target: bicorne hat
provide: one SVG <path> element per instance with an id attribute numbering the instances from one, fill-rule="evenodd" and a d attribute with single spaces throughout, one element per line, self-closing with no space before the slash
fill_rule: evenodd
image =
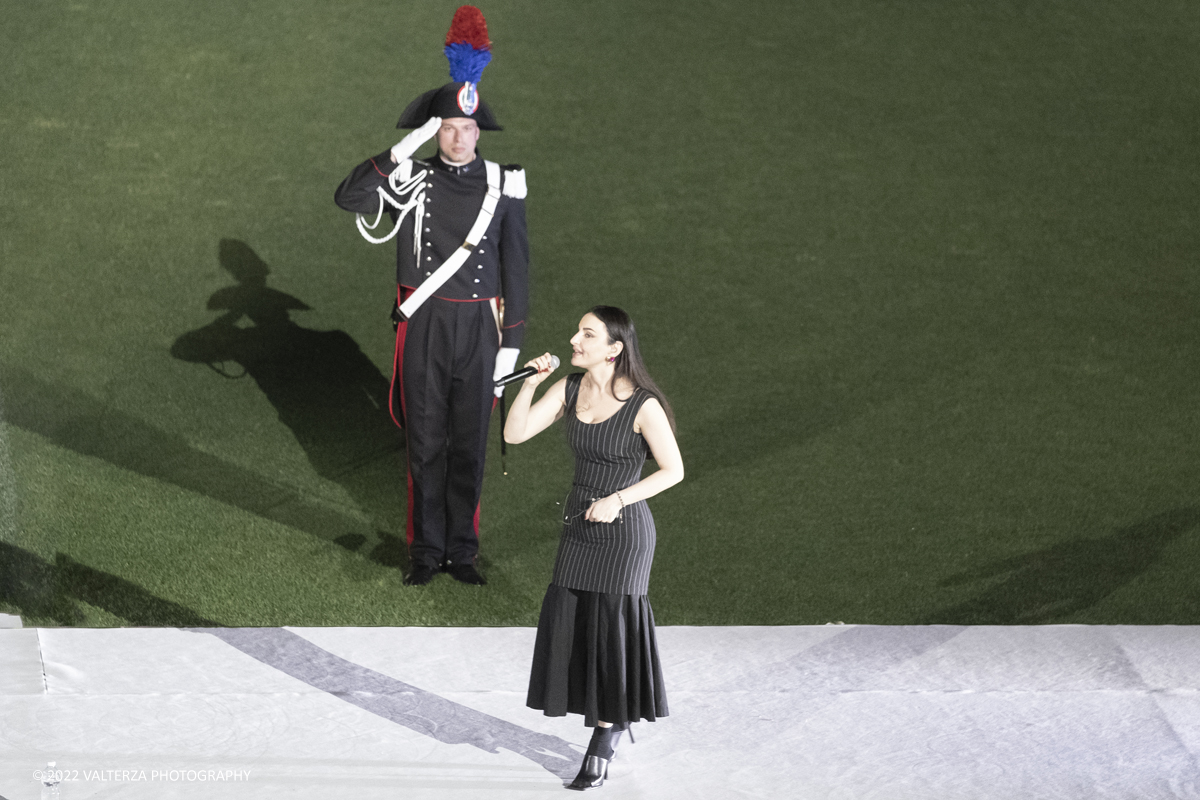
<path id="1" fill-rule="evenodd" d="M 483 70 L 492 59 L 485 20 L 480 9 L 465 4 L 457 10 L 446 38 L 444 51 L 449 63 L 452 82 L 424 93 L 411 102 L 405 109 L 396 128 L 418 128 L 432 117 L 474 119 L 481 130 L 502 130 L 488 106 L 479 95 L 478 86 Z"/>

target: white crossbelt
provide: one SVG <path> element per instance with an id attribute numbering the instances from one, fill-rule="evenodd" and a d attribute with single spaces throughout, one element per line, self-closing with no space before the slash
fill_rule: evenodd
<path id="1" fill-rule="evenodd" d="M 408 297 L 399 307 L 401 313 L 406 320 L 438 289 L 454 275 L 475 249 L 492 221 L 501 193 L 501 167 L 495 162 L 485 161 L 488 188 L 479 213 L 463 244 Z M 414 226 L 414 235 L 420 234 Z"/>

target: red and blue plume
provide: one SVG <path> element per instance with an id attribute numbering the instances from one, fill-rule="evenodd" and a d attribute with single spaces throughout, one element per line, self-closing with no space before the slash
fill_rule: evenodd
<path id="1" fill-rule="evenodd" d="M 491 60 L 490 44 L 488 37 L 485 19 L 481 11 L 474 6 L 464 5 L 457 9 L 447 36 L 444 51 L 450 63 L 450 76 L 453 81 L 458 82 L 479 83 L 483 70 Z"/>

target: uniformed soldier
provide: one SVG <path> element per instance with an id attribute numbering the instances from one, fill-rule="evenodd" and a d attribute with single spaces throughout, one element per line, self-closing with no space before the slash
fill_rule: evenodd
<path id="1" fill-rule="evenodd" d="M 393 417 L 406 431 L 408 470 L 408 541 L 411 567 L 403 582 L 409 585 L 426 585 L 440 570 L 465 583 L 485 584 L 477 568 L 479 509 L 489 420 L 498 392 L 494 380 L 513 371 L 524 333 L 528 302 L 528 246 L 525 216 L 525 173 L 520 167 L 483 161 L 475 148 L 482 130 L 501 130 L 488 106 L 479 98 L 477 83 L 490 54 L 484 21 L 478 9 L 465 5 L 457 11 L 446 44 L 453 82 L 421 95 L 406 108 L 397 127 L 415 129 L 396 146 L 358 165 L 340 185 L 334 199 L 342 209 L 357 212 L 360 232 L 373 243 L 397 239 L 397 334 L 391 399 Z M 393 223 L 391 233 L 378 238 L 372 235 L 386 211 Z M 423 143 L 436 136 L 437 152 L 423 159 L 414 156 Z"/>

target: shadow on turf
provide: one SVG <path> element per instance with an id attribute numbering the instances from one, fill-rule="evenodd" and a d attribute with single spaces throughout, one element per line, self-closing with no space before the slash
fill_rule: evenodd
<path id="1" fill-rule="evenodd" d="M 295 490 L 228 461 L 196 449 L 181 436 L 157 429 L 134 416 L 105 407 L 104 402 L 71 388 L 53 384 L 32 373 L 0 364 L 0 383 L 5 389 L 5 410 L 8 423 L 40 435 L 57 446 L 104 461 L 131 472 L 162 481 L 357 551 L 368 541 L 363 522 L 305 498 Z M 369 559 L 384 566 L 403 568 L 406 562 L 404 542 L 398 536 L 374 530 L 375 546 L 366 554 Z M 393 474 L 400 469 L 387 458 L 382 466 Z"/>
<path id="2" fill-rule="evenodd" d="M 1185 507 L 1162 513 L 1099 538 L 1077 538 L 1040 551 L 999 561 L 960 573 L 942 581 L 940 586 L 954 586 L 1001 578 L 1000 582 L 973 599 L 932 614 L 926 624 L 959 624 L 1036 625 L 1070 621 L 1072 616 L 1091 608 L 1147 571 L 1161 558 L 1166 547 L 1179 537 L 1200 526 L 1200 507 Z"/>
<path id="3" fill-rule="evenodd" d="M 13 606 L 27 622 L 50 620 L 65 626 L 78 624 L 84 619 L 74 603 L 81 601 L 107 612 L 134 626 L 211 627 L 218 624 L 181 605 L 157 597 L 136 584 L 80 563 L 59 552 L 52 565 L 34 554 L 7 543 L 0 542 L 0 601 Z"/>
<path id="4" fill-rule="evenodd" d="M 303 329 L 290 320 L 290 311 L 309 309 L 301 300 L 266 286 L 268 267 L 244 242 L 221 240 L 218 260 L 237 282 L 210 296 L 207 308 L 225 313 L 210 324 L 180 336 L 170 350 L 175 359 L 208 365 L 215 373 L 230 379 L 253 378 L 290 429 L 318 474 L 343 486 L 359 507 L 378 520 L 398 516 L 402 463 L 398 457 L 403 441 L 386 408 L 390 384 L 346 332 Z M 105 407 L 103 402 L 70 388 L 53 384 L 30 372 L 0 365 L 0 383 L 5 387 L 7 421 L 77 453 L 101 459 L 129 471 L 169 483 L 332 542 L 383 566 L 404 569 L 407 559 L 404 539 L 386 531 L 370 530 L 360 521 L 307 499 L 293 489 L 223 459 L 198 450 L 182 437 L 154 428 L 137 417 Z"/>
<path id="5" fill-rule="evenodd" d="M 234 381 L 248 376 L 254 380 L 299 443 L 317 474 L 343 486 L 358 505 L 380 519 L 392 513 L 401 467 L 391 455 L 400 450 L 403 440 L 387 412 L 390 383 L 344 331 L 320 331 L 304 328 L 291 320 L 291 311 L 311 310 L 302 300 L 266 286 L 270 268 L 245 242 L 223 239 L 218 245 L 219 263 L 237 282 L 219 290 L 208 299 L 207 309 L 224 313 L 211 323 L 180 336 L 170 349 L 173 357 L 186 362 L 205 364 L 216 374 Z M 366 551 L 368 558 L 386 566 L 403 567 L 406 547 L 396 536 L 378 532 L 374 546 Z M 348 550 L 361 551 L 371 539 L 358 531 L 326 537 Z"/>
<path id="6" fill-rule="evenodd" d="M 312 331 L 292 321 L 290 312 L 311 310 L 302 300 L 267 286 L 268 267 L 249 246 L 239 240 L 221 239 L 218 251 L 220 264 L 237 282 L 216 292 L 207 300 L 207 309 L 223 313 L 209 324 L 180 336 L 170 349 L 173 358 L 208 366 L 214 373 L 228 379 L 252 378 L 301 446 L 317 474 L 342 485 L 359 506 L 378 518 L 388 517 L 399 480 L 395 462 L 380 471 L 368 467 L 381 459 L 392 462 L 403 441 L 388 412 L 389 382 L 345 331 Z"/>

